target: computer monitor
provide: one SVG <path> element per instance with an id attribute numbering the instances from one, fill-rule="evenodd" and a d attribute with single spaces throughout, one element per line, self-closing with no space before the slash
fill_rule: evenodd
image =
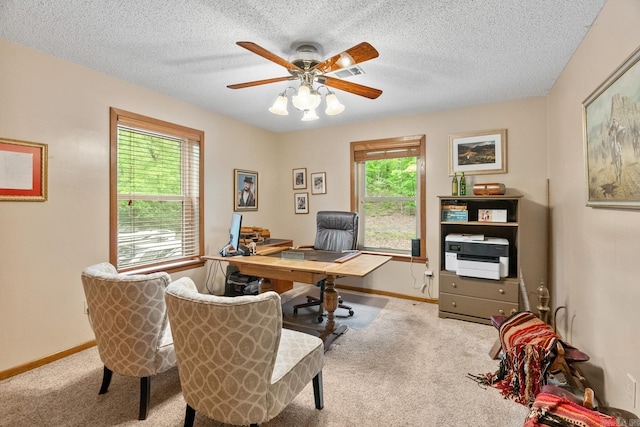
<path id="1" fill-rule="evenodd" d="M 229 231 L 229 241 L 220 251 L 221 256 L 234 255 L 236 251 L 240 248 L 240 235 L 241 231 L 242 215 L 238 213 L 233 213 L 232 215 L 230 228 Z"/>
<path id="2" fill-rule="evenodd" d="M 242 215 L 238 213 L 233 213 L 232 216 L 231 224 L 229 232 L 230 236 L 229 244 L 232 246 L 233 250 L 239 250 L 240 235 L 241 231 Z"/>

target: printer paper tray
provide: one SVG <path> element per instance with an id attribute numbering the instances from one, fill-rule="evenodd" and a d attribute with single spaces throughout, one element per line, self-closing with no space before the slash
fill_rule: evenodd
<path id="1" fill-rule="evenodd" d="M 462 260 L 458 259 L 456 274 L 463 276 L 473 277 L 497 280 L 500 280 L 500 263 L 490 263 L 486 262 Z"/>

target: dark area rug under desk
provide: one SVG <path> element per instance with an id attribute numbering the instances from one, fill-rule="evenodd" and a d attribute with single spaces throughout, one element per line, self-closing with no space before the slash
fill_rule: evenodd
<path id="1" fill-rule="evenodd" d="M 339 292 L 345 304 L 352 307 L 354 311 L 354 316 L 349 316 L 347 310 L 339 309 L 335 310 L 335 322 L 346 326 L 353 329 L 364 329 L 376 318 L 378 314 L 387 303 L 388 299 L 381 297 L 353 293 L 341 290 Z M 327 323 L 326 315 L 322 323 L 318 323 L 319 306 L 300 308 L 297 315 L 293 314 L 293 306 L 307 301 L 306 295 L 314 296 L 319 293 L 319 288 L 310 285 L 308 291 L 299 295 L 283 304 L 283 308 L 284 327 L 318 335 Z M 327 350 L 333 340 L 324 343 Z"/>

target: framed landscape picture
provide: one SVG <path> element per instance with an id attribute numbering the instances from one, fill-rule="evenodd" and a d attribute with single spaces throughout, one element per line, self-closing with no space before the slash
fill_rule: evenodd
<path id="1" fill-rule="evenodd" d="M 498 129 L 494 130 L 475 132 L 470 132 L 454 134 L 449 136 L 449 175 L 463 172 L 468 175 L 488 174 L 507 173 L 506 155 L 507 151 L 507 129 Z"/>
<path id="2" fill-rule="evenodd" d="M 585 162 L 587 181 L 587 206 L 596 207 L 627 208 L 640 209 L 640 90 L 640 47 L 592 93 L 583 103 L 583 130 Z"/>

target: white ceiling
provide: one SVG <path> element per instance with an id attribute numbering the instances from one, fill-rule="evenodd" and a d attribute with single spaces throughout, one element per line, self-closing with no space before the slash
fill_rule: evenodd
<path id="1" fill-rule="evenodd" d="M 385 117 L 443 110 L 547 94 L 596 17 L 606 0 L 350 0 L 301 2 L 290 0 L 92 0 L 3 0 L 0 4 L 0 37 L 186 101 L 201 107 L 274 132 L 283 132 L 343 124 Z M 379 51 L 379 57 L 361 64 L 365 74 L 348 78 L 352 82 L 380 89 L 384 92 L 378 99 L 372 100 L 341 91 L 336 93 L 347 109 L 339 116 L 326 116 L 322 108 L 318 109 L 319 121 L 300 122 L 302 114 L 291 107 L 289 116 L 276 116 L 266 110 L 290 81 L 234 90 L 225 85 L 289 75 L 284 68 L 236 45 L 236 41 L 252 41 L 288 61 L 299 42 L 314 42 L 323 48 L 322 57 L 327 58 L 366 40 Z"/>

